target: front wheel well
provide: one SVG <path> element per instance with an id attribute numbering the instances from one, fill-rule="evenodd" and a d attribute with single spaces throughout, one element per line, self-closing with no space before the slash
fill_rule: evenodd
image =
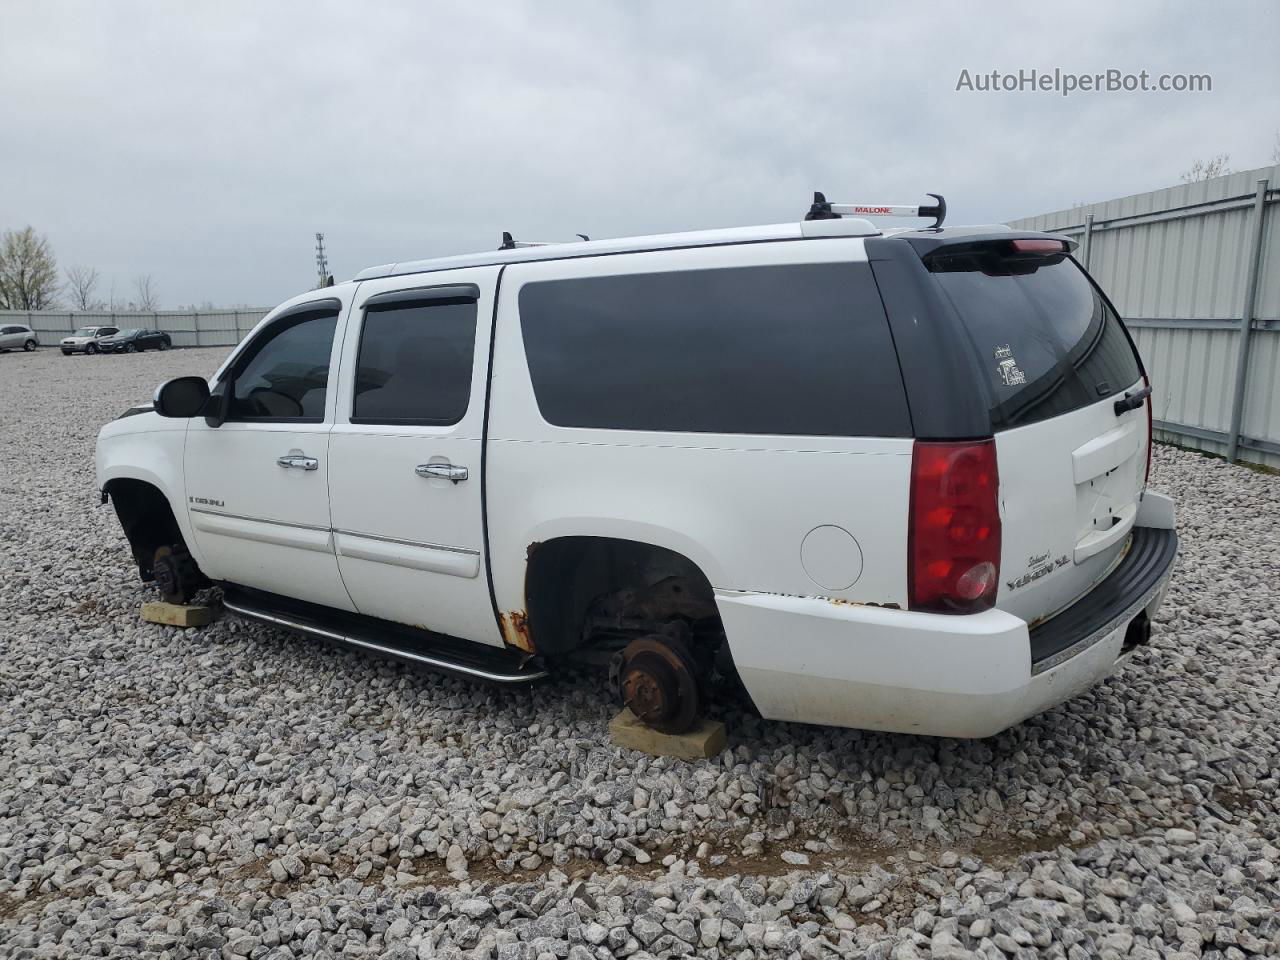
<path id="1" fill-rule="evenodd" d="M 110 498 L 130 546 L 142 580 L 148 582 L 154 579 L 152 564 L 156 550 L 163 546 L 186 545 L 169 500 L 161 490 L 149 482 L 130 478 L 117 478 L 106 483 L 102 492 Z"/>

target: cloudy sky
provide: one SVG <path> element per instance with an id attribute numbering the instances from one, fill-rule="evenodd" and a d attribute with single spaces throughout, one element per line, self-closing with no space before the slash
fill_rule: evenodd
<path id="1" fill-rule="evenodd" d="M 495 247 L 503 229 L 534 239 L 612 236 L 798 219 L 815 188 L 838 200 L 911 203 L 930 191 L 946 194 L 954 222 L 993 222 L 1169 185 L 1196 159 L 1226 152 L 1236 170 L 1271 164 L 1280 124 L 1280 3 L 1116 3 L 996 4 L 702 2 L 258 3 L 0 1 L 0 229 L 30 224 L 50 238 L 61 265 L 91 264 L 124 295 L 137 274 L 153 275 L 163 304 L 271 305 L 315 284 L 313 234 L 323 229 L 339 280 L 370 264 Z M 961 73 L 1032 70 L 1210 73 L 1212 93 L 985 93 L 956 91 Z"/>

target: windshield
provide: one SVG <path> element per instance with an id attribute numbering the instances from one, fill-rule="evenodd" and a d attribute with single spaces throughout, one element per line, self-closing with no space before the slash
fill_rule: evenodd
<path id="1" fill-rule="evenodd" d="M 119 331 L 117 334 L 112 335 L 117 337 L 124 338 L 135 336 L 142 331 L 139 329 L 127 329 Z"/>
<path id="2" fill-rule="evenodd" d="M 83 327 L 76 330 L 73 335 L 79 337 L 92 337 L 99 327 L 91 326 L 89 327 Z"/>

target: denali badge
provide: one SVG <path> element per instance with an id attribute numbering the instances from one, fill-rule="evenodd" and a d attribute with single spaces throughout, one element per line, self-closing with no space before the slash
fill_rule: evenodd
<path id="1" fill-rule="evenodd" d="M 1026 383 L 1025 373 L 1017 365 L 1010 344 L 995 347 L 994 356 L 997 361 L 997 369 L 1005 386 L 1011 386 L 1022 385 Z"/>
<path id="2" fill-rule="evenodd" d="M 200 497 L 189 496 L 189 502 L 195 504 L 207 506 L 224 507 L 225 505 L 224 500 L 208 499 Z"/>
<path id="3" fill-rule="evenodd" d="M 1011 590 L 1017 589 L 1048 575 L 1066 565 L 1070 562 L 1070 557 L 1065 555 L 1053 560 L 1049 551 L 1045 553 L 1028 558 L 1029 571 L 1018 578 L 1006 582 L 1007 587 Z"/>

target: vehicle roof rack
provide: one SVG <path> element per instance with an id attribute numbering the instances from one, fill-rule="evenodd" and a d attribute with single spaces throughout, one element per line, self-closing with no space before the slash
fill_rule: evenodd
<path id="1" fill-rule="evenodd" d="M 507 250 L 542 246 L 549 245 L 555 241 L 519 241 L 515 240 L 510 232 L 504 231 L 502 235 L 502 242 L 498 250 Z M 574 235 L 584 241 L 589 241 L 590 238 L 585 234 L 578 233 Z"/>
<path id="2" fill-rule="evenodd" d="M 935 217 L 933 229 L 940 228 L 945 219 L 947 208 L 945 200 L 940 194 L 927 193 L 938 202 L 931 205 L 841 204 L 828 202 L 822 192 L 815 192 L 813 203 L 803 219 L 807 221 L 837 219 L 847 216 L 867 217 L 872 216 L 905 217 Z"/>

